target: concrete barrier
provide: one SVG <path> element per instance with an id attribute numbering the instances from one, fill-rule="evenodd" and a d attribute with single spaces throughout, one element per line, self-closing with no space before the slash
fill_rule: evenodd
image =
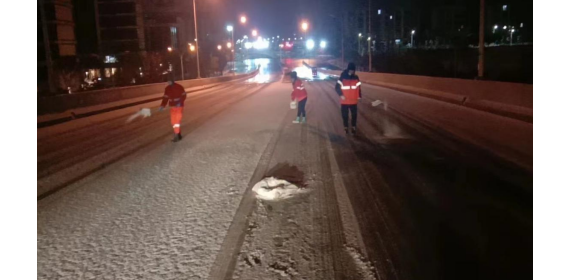
<path id="1" fill-rule="evenodd" d="M 502 82 L 470 80 L 447 78 L 379 73 L 374 73 L 358 72 L 357 74 L 362 82 L 415 94 L 472 108 L 532 123 L 533 89 L 533 85 Z M 341 71 L 325 70 L 319 71 L 332 75 L 340 75 Z"/>
<path id="2" fill-rule="evenodd" d="M 49 97 L 42 97 L 38 98 L 38 110 L 37 114 L 40 115 L 63 112 L 72 109 L 109 103 L 129 99 L 138 98 L 162 92 L 168 83 L 157 83 L 151 84 L 116 88 L 83 92 L 65 95 L 61 95 Z M 246 79 L 257 74 L 257 70 L 251 73 L 232 76 L 226 76 L 209 78 L 178 81 L 177 82 L 186 88 L 206 85 L 215 83 L 226 82 L 234 80 Z"/>

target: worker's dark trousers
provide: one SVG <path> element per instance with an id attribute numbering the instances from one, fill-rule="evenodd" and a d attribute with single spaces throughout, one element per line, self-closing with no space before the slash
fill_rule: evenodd
<path id="1" fill-rule="evenodd" d="M 357 106 L 356 104 L 352 105 L 346 105 L 342 104 L 341 107 L 341 112 L 343 120 L 344 127 L 348 129 L 348 125 L 349 111 L 350 109 L 351 117 L 351 123 L 352 127 L 356 128 L 357 118 Z"/>
<path id="2" fill-rule="evenodd" d="M 298 102 L 297 107 L 298 105 L 298 110 L 297 117 L 306 117 L 305 104 L 306 106 L 307 98 L 304 99 Z"/>

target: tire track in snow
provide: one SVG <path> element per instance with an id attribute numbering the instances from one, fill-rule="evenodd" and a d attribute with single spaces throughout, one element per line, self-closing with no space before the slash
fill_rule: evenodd
<path id="1" fill-rule="evenodd" d="M 256 199 L 251 189 L 255 184 L 263 178 L 268 170 L 274 152 L 280 137 L 286 125 L 290 120 L 291 113 L 287 113 L 283 118 L 277 131 L 275 131 L 271 139 L 268 143 L 258 162 L 258 164 L 247 187 L 230 227 L 213 265 L 208 279 L 216 280 L 227 279 L 231 279 L 233 273 L 237 262 L 237 257 L 241 249 L 245 236 L 247 227 L 249 223 L 249 219 L 255 205 Z"/>
<path id="2" fill-rule="evenodd" d="M 114 141 L 111 148 L 97 151 L 99 152 L 88 158 L 74 158 L 75 164 L 66 168 L 65 167 L 54 174 L 48 175 L 38 180 L 38 200 L 43 199 L 59 191 L 67 186 L 103 169 L 112 164 L 126 157 L 142 150 L 151 148 L 161 144 L 168 139 L 172 133 L 170 127 L 162 129 L 155 129 L 148 132 L 148 128 L 142 129 L 140 133 L 135 135 L 127 133 L 121 136 L 122 144 L 117 145 Z M 187 118 L 182 120 L 182 131 L 190 132 L 196 129 L 213 117 L 224 111 L 228 107 L 242 101 L 266 88 L 269 84 L 265 84 L 260 86 L 254 86 L 251 91 L 236 95 L 231 98 L 225 99 L 220 96 L 221 101 L 217 99 L 209 106 L 196 118 L 189 120 Z M 143 121 L 141 127 L 145 126 Z"/>

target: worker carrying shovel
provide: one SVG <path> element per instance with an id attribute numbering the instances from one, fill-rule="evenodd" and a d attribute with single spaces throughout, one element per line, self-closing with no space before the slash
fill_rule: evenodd
<path id="1" fill-rule="evenodd" d="M 181 121 L 183 113 L 184 103 L 186 97 L 186 93 L 184 88 L 180 85 L 174 82 L 174 77 L 169 78 L 168 85 L 165 89 L 164 95 L 160 106 L 159 111 L 163 110 L 167 103 L 170 107 L 171 123 L 173 127 L 174 133 L 174 137 L 171 142 L 179 142 L 182 138 L 180 130 Z"/>

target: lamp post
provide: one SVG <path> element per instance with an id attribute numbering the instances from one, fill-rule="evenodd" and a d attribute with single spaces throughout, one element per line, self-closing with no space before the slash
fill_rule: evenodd
<path id="1" fill-rule="evenodd" d="M 358 36 L 358 54 L 361 55 L 361 41 L 362 33 L 359 33 Z"/>
<path id="2" fill-rule="evenodd" d="M 513 32 L 514 34 L 515 30 L 513 27 L 510 31 L 510 46 L 512 46 L 513 36 Z"/>
<path id="3" fill-rule="evenodd" d="M 231 44 L 227 46 L 229 47 L 227 48 L 231 48 L 234 44 L 235 43 L 234 38 L 234 29 L 232 25 L 228 25 L 226 28 L 227 31 L 230 32 L 231 32 Z M 232 49 L 231 51 L 232 55 L 232 59 L 233 63 L 232 68 L 232 72 L 235 74 L 234 68 L 235 64 L 235 56 L 233 48 Z M 243 16 L 242 18 L 244 18 Z"/>
<path id="4" fill-rule="evenodd" d="M 413 49 L 414 38 L 415 30 L 412 30 L 411 33 L 411 46 Z"/>
<path id="5" fill-rule="evenodd" d="M 201 78 L 200 72 L 199 53 L 198 31 L 197 24 L 196 9 L 195 0 L 193 0 L 193 10 L 194 16 L 195 34 L 196 38 L 195 39 L 196 45 L 196 49 L 197 67 L 197 78 Z"/>
<path id="6" fill-rule="evenodd" d="M 184 74 L 183 57 L 183 52 L 179 52 L 181 67 L 181 80 L 184 80 Z M 172 47 L 168 47 L 167 49 L 169 53 L 172 53 L 173 52 L 173 48 Z"/>
<path id="7" fill-rule="evenodd" d="M 371 69 L 372 64 L 371 53 L 371 38 L 372 34 L 371 29 L 371 0 L 369 0 L 368 3 L 368 37 L 368 71 L 371 72 L 372 72 L 372 67 Z"/>

